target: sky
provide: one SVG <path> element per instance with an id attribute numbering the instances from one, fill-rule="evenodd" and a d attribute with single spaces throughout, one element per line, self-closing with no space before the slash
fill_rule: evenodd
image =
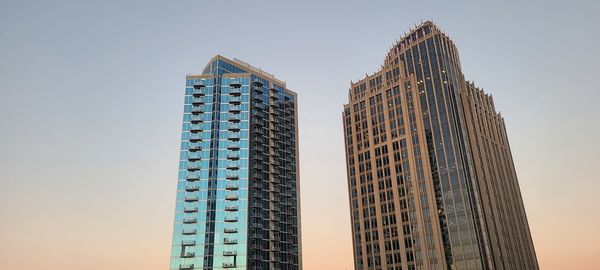
<path id="1" fill-rule="evenodd" d="M 180 135 L 186 74 L 199 72 L 216 53 L 246 61 L 282 79 L 299 95 L 299 136 L 304 269 L 352 269 L 352 249 L 344 157 L 341 113 L 350 83 L 378 70 L 394 41 L 421 21 L 432 20 L 456 42 L 465 76 L 494 96 L 495 104 L 504 117 L 539 263 L 542 269 L 591 269 L 600 265 L 600 177 L 596 167 L 600 161 L 600 121 L 598 72 L 600 68 L 600 5 L 595 1 L 392 1 L 210 1 L 198 0 L 160 1 L 1 1 L 0 6 L 0 269 L 90 269 L 168 269 L 175 201 Z"/>

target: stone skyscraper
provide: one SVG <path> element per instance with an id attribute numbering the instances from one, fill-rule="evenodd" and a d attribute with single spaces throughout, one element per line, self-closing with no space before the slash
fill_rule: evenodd
<path id="1" fill-rule="evenodd" d="M 343 118 L 354 249 L 355 269 L 516 269 L 520 270 L 539 269 L 506 133 L 504 120 L 494 107 L 492 97 L 463 77 L 457 50 L 452 40 L 430 22 L 425 22 L 404 36 L 390 49 L 380 70 L 351 85 L 348 104 L 344 106 Z"/>
<path id="2" fill-rule="evenodd" d="M 242 61 L 216 56 L 207 64 L 201 75 L 187 75 L 178 183 L 170 269 L 253 269 L 257 270 L 272 269 L 296 270 L 301 268 L 300 213 L 298 167 L 297 114 L 296 94 L 288 89 L 284 83 L 271 75 Z"/>

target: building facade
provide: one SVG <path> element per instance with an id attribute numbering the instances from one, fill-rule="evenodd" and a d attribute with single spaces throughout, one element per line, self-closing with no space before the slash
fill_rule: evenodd
<path id="1" fill-rule="evenodd" d="M 231 60 L 221 56 L 215 56 L 200 74 L 186 76 L 185 101 L 173 237 L 170 269 L 281 269 L 290 270 L 301 269 L 300 214 L 298 162 L 297 118 L 297 95 L 285 87 L 285 83 L 265 72 L 237 59 Z"/>
<path id="2" fill-rule="evenodd" d="M 343 118 L 354 251 L 355 269 L 539 269 L 507 137 L 503 118 L 496 112 L 492 98 L 472 83 L 465 80 L 461 68 L 457 50 L 452 40 L 431 22 L 425 22 L 401 38 L 389 51 L 380 70 L 351 85 L 348 104 L 344 106 Z"/>

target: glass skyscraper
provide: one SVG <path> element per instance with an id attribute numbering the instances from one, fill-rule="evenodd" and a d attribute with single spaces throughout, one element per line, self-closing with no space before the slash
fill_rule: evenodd
<path id="1" fill-rule="evenodd" d="M 502 116 L 496 111 L 492 98 L 472 83 L 464 80 L 457 50 L 452 40 L 430 22 L 425 22 L 400 39 L 390 50 L 380 70 L 350 85 L 348 104 L 344 106 L 343 116 L 347 167 L 354 249 L 355 269 L 529 269 L 539 269 L 533 245 Z"/>
<path id="2" fill-rule="evenodd" d="M 201 74 L 186 76 L 185 101 L 174 226 L 170 269 L 301 269 L 300 216 L 297 133 L 297 95 L 285 87 L 285 83 L 265 72 L 237 59 L 232 60 L 216 55 L 206 66 Z"/>

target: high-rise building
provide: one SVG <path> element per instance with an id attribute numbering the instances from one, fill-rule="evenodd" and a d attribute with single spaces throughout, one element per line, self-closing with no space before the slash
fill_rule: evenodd
<path id="1" fill-rule="evenodd" d="M 300 216 L 297 129 L 297 95 L 286 87 L 286 83 L 265 72 L 237 59 L 231 60 L 217 55 L 210 61 L 201 74 L 187 76 L 176 204 L 170 269 L 280 269 L 289 270 L 301 269 Z"/>
<path id="2" fill-rule="evenodd" d="M 354 251 L 355 269 L 515 269 L 522 270 L 539 269 L 506 133 L 504 119 L 496 110 L 491 96 L 464 79 L 457 50 L 452 40 L 430 22 L 425 22 L 401 38 L 389 51 L 380 70 L 351 85 L 348 104 L 344 106 L 343 118 Z"/>

